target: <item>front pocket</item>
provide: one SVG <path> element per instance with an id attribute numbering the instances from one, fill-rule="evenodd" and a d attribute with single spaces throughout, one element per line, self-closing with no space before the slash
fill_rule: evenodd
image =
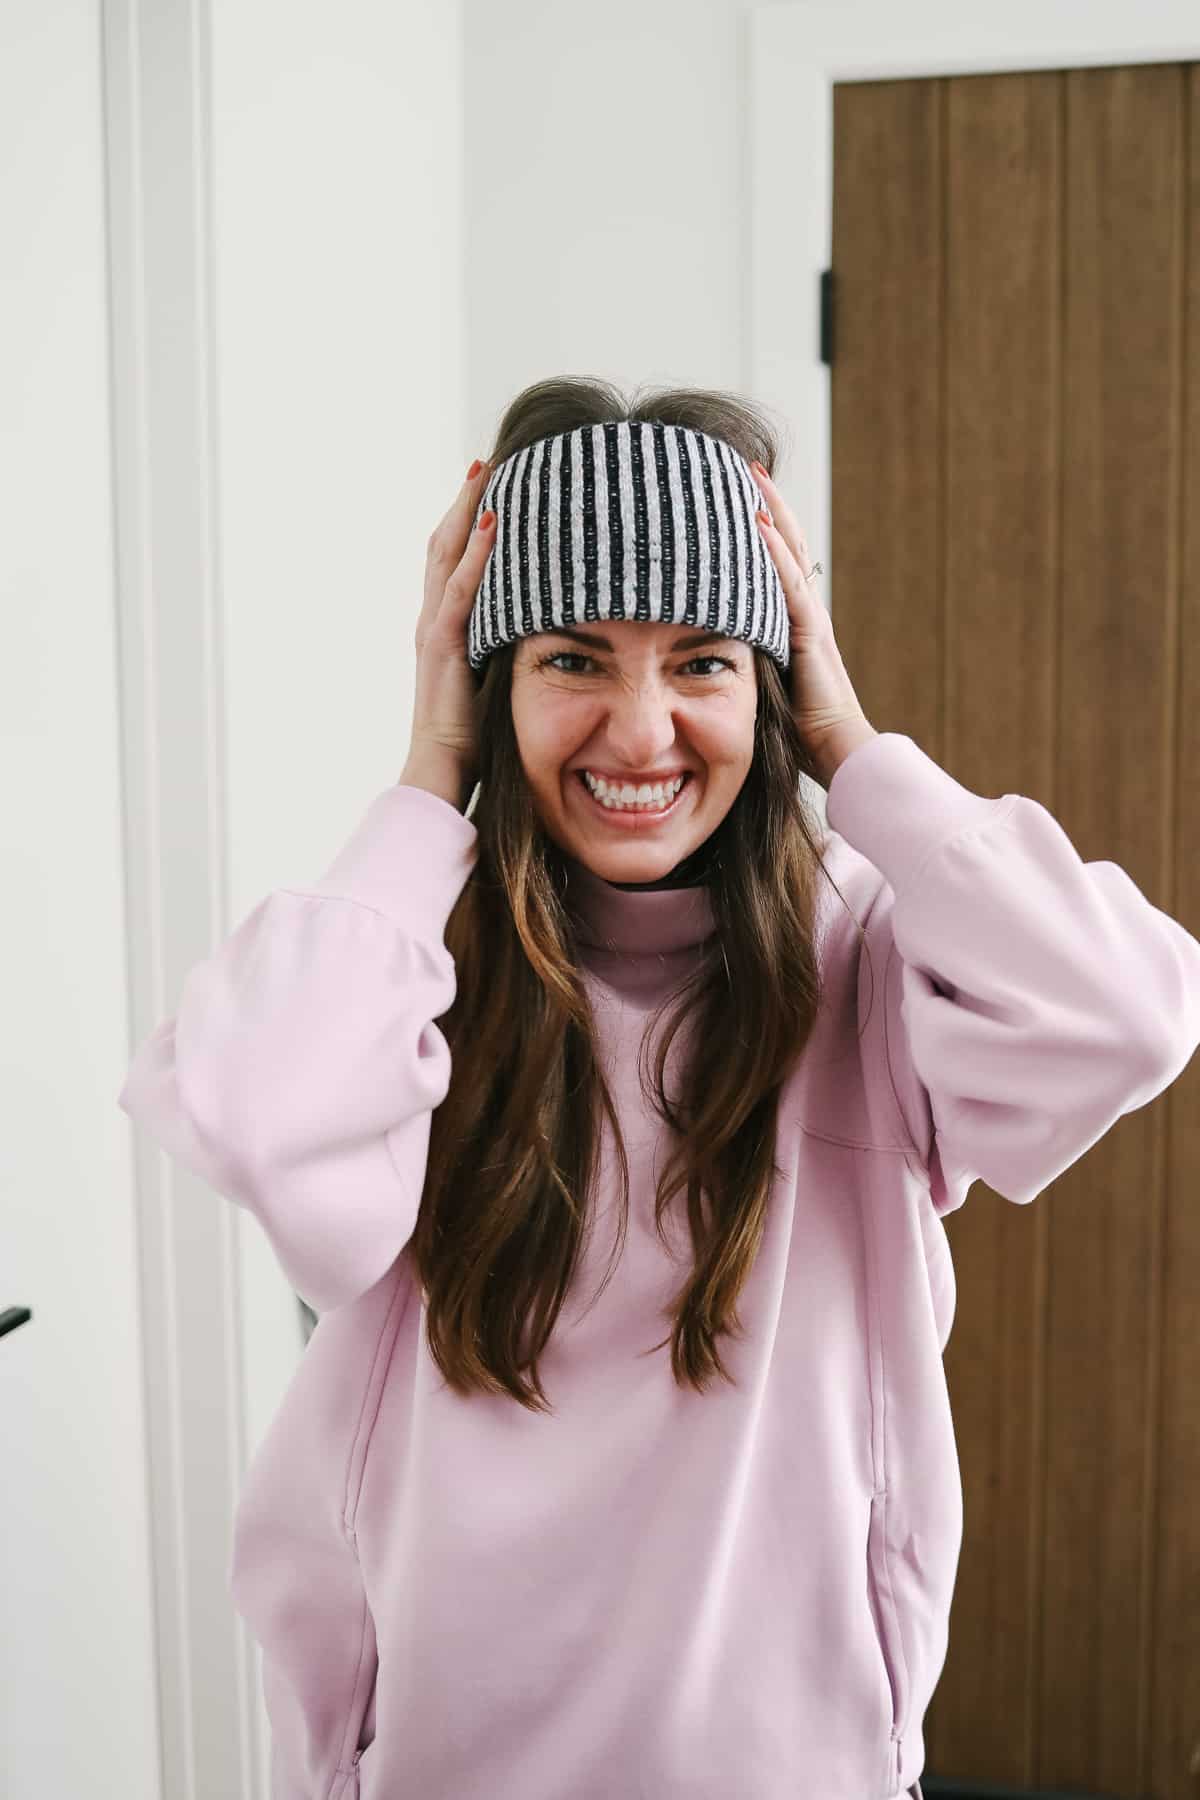
<path id="1" fill-rule="evenodd" d="M 887 1674 L 892 1704 L 891 1737 L 896 1740 L 902 1737 L 907 1727 L 909 1704 L 909 1673 L 902 1645 L 900 1627 L 886 1549 L 886 1510 L 887 1494 L 882 1493 L 871 1495 L 871 1503 L 867 1550 L 868 1588 L 877 1637 Z"/>

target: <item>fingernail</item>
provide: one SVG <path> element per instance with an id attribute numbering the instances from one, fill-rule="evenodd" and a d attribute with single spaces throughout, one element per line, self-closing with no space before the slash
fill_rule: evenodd
<path id="1" fill-rule="evenodd" d="M 466 481 L 473 480 L 482 466 L 481 460 L 477 459 L 472 462 L 467 472 Z"/>

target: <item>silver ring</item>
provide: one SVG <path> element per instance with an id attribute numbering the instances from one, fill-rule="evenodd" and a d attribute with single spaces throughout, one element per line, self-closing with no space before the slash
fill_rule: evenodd
<path id="1" fill-rule="evenodd" d="M 810 576 L 823 572 L 823 567 L 822 562 L 818 561 L 813 564 Z"/>

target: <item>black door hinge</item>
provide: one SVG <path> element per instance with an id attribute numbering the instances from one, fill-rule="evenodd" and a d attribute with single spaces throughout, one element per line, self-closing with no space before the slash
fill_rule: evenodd
<path id="1" fill-rule="evenodd" d="M 834 280 L 832 268 L 821 271 L 820 282 L 820 355 L 823 363 L 832 367 L 834 348 Z"/>

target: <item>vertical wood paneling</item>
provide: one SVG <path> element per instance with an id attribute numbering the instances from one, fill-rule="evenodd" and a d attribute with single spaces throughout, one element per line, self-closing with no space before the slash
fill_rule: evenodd
<path id="1" fill-rule="evenodd" d="M 1159 1413 L 1155 1422 L 1157 1504 L 1151 1515 L 1154 1560 L 1150 1588 L 1148 1747 L 1142 1792 L 1174 1798 L 1200 1796 L 1200 1057 L 1195 1059 L 1159 1105 L 1165 1113 L 1164 1185 L 1165 1209 L 1159 1313 L 1162 1337 Z M 1178 542 L 1176 618 L 1169 650 L 1167 703 L 1174 706 L 1174 739 L 1160 747 L 1160 770 L 1147 780 L 1175 852 L 1163 862 L 1161 904 L 1196 934 L 1200 911 L 1200 493 L 1200 66 L 1183 68 L 1182 164 L 1182 367 L 1175 367 L 1182 423 L 1180 469 L 1170 494 L 1172 537 Z"/>
<path id="2" fill-rule="evenodd" d="M 1200 567 L 1183 527 L 1197 512 L 1198 377 L 1190 371 L 1184 299 L 1199 184 L 1187 123 L 1196 70 L 1167 64 L 841 85 L 835 88 L 833 246 L 837 315 L 832 390 L 832 520 L 838 644 L 876 727 L 907 732 L 975 792 L 1035 797 L 1059 819 L 1085 861 L 1117 860 L 1153 903 L 1200 931 L 1198 669 Z M 965 1528 L 946 1667 L 926 1720 L 928 1772 L 988 1782 L 1194 1798 L 1187 1760 L 1200 1744 L 1200 1439 L 1197 1423 L 1199 1278 L 1200 1068 L 1117 1126 L 1029 1208 L 1015 1208 L 980 1183 L 947 1223 L 960 1297 L 945 1361 L 963 1473 Z"/>
<path id="3" fill-rule="evenodd" d="M 1050 795 L 1053 790 L 1060 415 L 1059 386 L 1061 161 L 1058 76 L 1042 72 L 937 83 L 946 118 L 943 237 L 946 328 L 941 354 L 946 410 L 942 531 L 945 543 L 943 682 L 946 762 L 975 792 Z M 1037 1761 L 1036 1681 L 1046 1420 L 1041 1384 L 1047 1267 L 1045 1210 L 1015 1209 L 982 1185 L 962 1212 L 946 1223 L 960 1283 L 960 1318 L 979 1311 L 974 1327 L 948 1346 L 946 1365 L 964 1470 L 964 1547 L 951 1634 L 960 1656 L 944 1696 L 944 1730 L 935 1755 L 954 1767 L 987 1767 L 997 1780 L 1026 1785 Z"/>
<path id="4" fill-rule="evenodd" d="M 832 375 L 832 532 L 840 562 L 838 630 L 846 629 L 859 691 L 873 696 L 881 716 L 907 721 L 902 728 L 927 747 L 940 740 L 942 717 L 940 666 L 932 680 L 930 654 L 941 638 L 941 468 L 942 404 L 938 346 L 942 337 L 941 120 L 934 82 L 891 82 L 835 87 L 833 243 L 837 349 Z"/>
<path id="5" fill-rule="evenodd" d="M 1114 857 L 1151 898 L 1174 904 L 1163 888 L 1171 868 L 1179 525 L 1183 80 L 1178 66 L 1070 71 L 1063 76 L 1065 161 L 1060 617 L 1054 796 L 1058 813 L 1085 860 Z M 1046 1389 L 1050 1429 L 1046 1468 L 1040 1774 L 1056 1786 L 1071 1780 L 1131 1795 L 1144 1790 L 1151 1655 L 1161 1340 L 1162 1156 L 1165 1109 L 1151 1106 L 1121 1121 L 1101 1148 L 1061 1178 L 1049 1200 L 1050 1266 Z"/>

